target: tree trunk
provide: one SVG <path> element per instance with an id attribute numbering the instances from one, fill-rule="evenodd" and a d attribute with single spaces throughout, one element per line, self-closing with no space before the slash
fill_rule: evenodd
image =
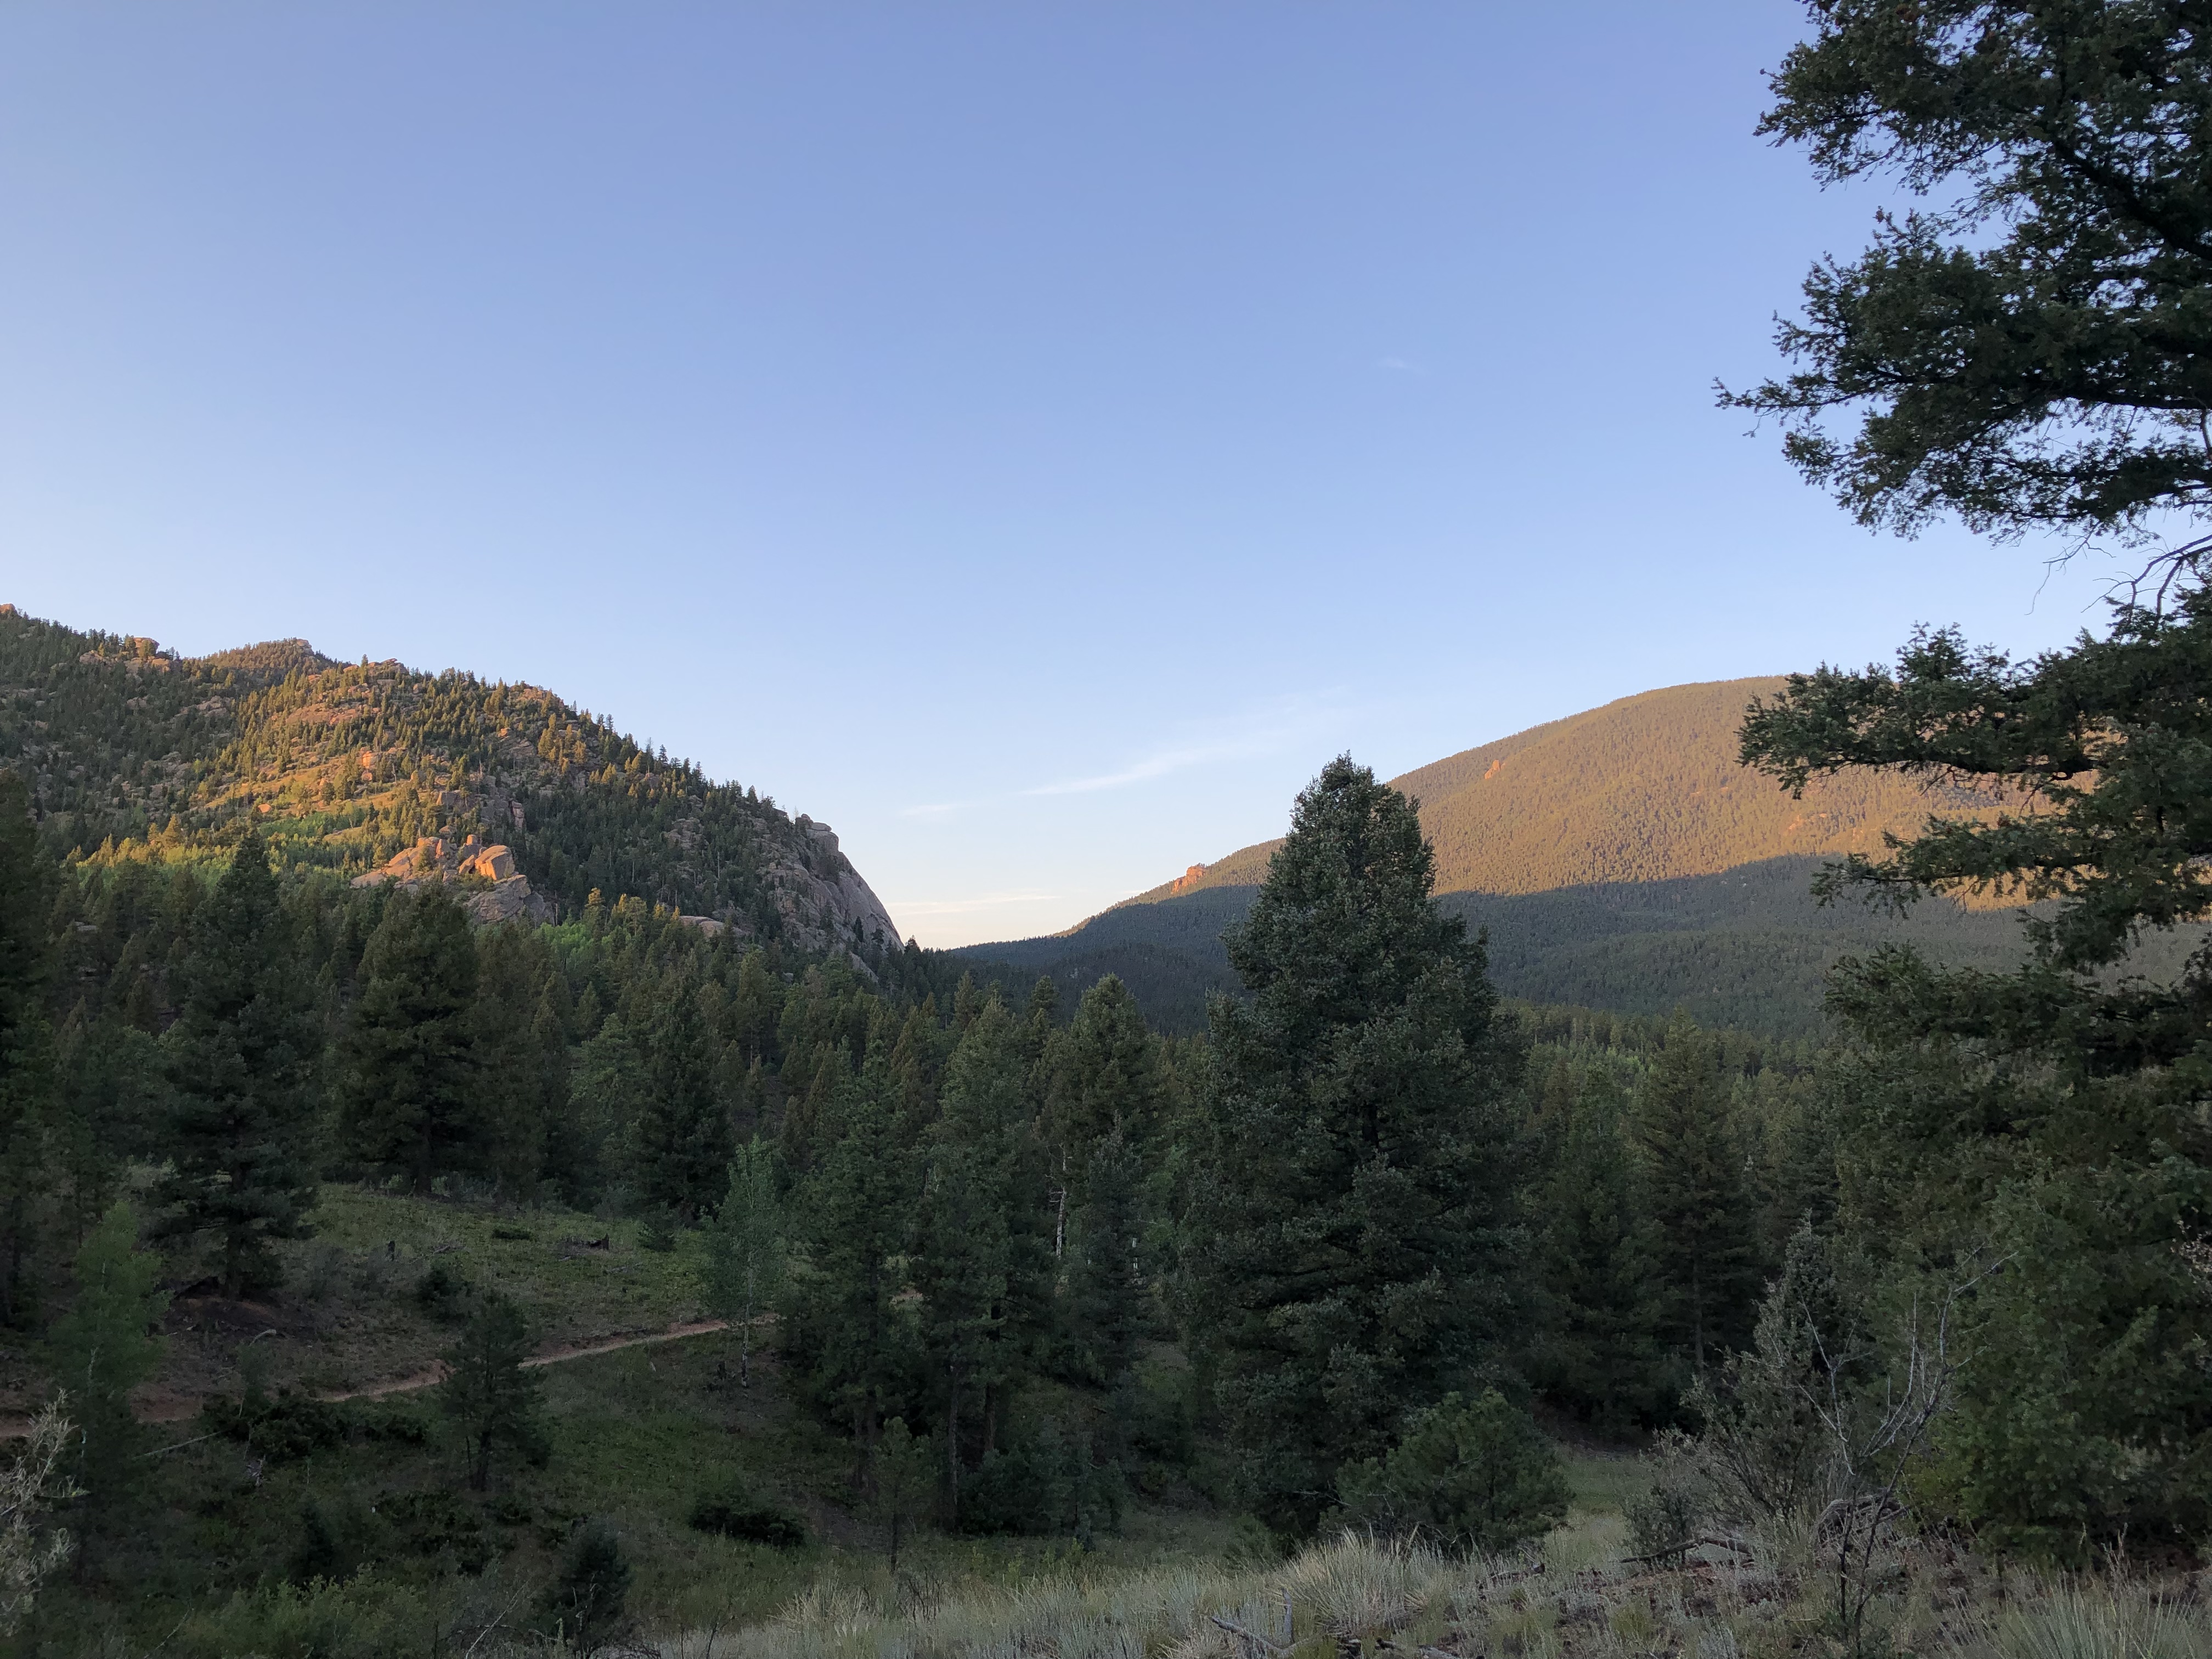
<path id="1" fill-rule="evenodd" d="M 740 1387 L 750 1389 L 750 1337 L 753 1310 L 753 1273 L 749 1269 L 747 1278 L 747 1293 L 744 1309 L 744 1317 L 741 1335 Z"/>
<path id="2" fill-rule="evenodd" d="M 961 1382 L 961 1368 L 956 1364 L 948 1369 L 948 1401 L 946 1424 L 946 1443 L 951 1509 L 957 1523 L 960 1478 L 960 1462 L 958 1432 Z"/>

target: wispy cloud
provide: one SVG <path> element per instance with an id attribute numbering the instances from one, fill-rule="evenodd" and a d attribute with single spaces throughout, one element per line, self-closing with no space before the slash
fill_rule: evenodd
<path id="1" fill-rule="evenodd" d="M 1170 750 L 1153 754 L 1115 772 L 1029 787 L 1018 793 L 1025 796 L 1049 796 L 1090 793 L 1114 789 L 1164 776 L 1209 761 L 1231 758 L 1255 751 L 1248 747 L 1231 744 Z"/>
<path id="2" fill-rule="evenodd" d="M 1225 731 L 1218 729 L 1197 739 L 1165 744 L 1115 770 L 1030 787 L 1017 792 L 1024 797 L 1050 797 L 1114 790 L 1148 781 L 1202 765 L 1272 754 L 1310 740 L 1317 729 L 1333 723 L 1337 711 L 1334 692 L 1282 699 L 1228 720 Z"/>
<path id="3" fill-rule="evenodd" d="M 1200 766 L 1268 755 L 1312 742 L 1317 732 L 1337 725 L 1342 714 L 1340 694 L 1334 690 L 1279 699 L 1227 716 L 1207 731 L 1166 743 L 1115 769 L 1014 789 L 1001 795 L 963 801 L 918 804 L 898 809 L 898 817 L 924 821 L 943 821 L 963 812 L 1012 799 L 1059 797 L 1107 792 L 1145 783 Z M 1028 902 L 1052 896 L 1027 895 L 959 902 L 963 906 Z"/>
<path id="4" fill-rule="evenodd" d="M 1413 374 L 1419 377 L 1426 378 L 1429 372 L 1416 363 L 1391 355 L 1375 360 L 1374 366 L 1383 370 Z"/>

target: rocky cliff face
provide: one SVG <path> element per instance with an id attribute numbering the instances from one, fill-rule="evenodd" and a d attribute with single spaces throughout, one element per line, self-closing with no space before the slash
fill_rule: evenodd
<path id="1" fill-rule="evenodd" d="M 487 844 L 472 834 L 457 844 L 438 836 L 423 837 L 377 868 L 354 878 L 353 886 L 368 887 L 390 883 L 410 893 L 434 885 L 461 884 L 461 902 L 473 921 L 483 925 L 520 920 L 541 922 L 554 920 L 554 907 L 533 891 L 528 878 L 517 869 L 511 848 L 502 844 Z"/>

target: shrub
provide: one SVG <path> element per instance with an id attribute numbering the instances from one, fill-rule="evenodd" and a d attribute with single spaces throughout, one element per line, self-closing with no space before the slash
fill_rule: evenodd
<path id="1" fill-rule="evenodd" d="M 359 1412 L 355 1419 L 363 1439 L 418 1447 L 428 1443 L 430 1430 L 429 1421 L 419 1407 L 399 1402 L 384 1402 Z"/>
<path id="2" fill-rule="evenodd" d="M 270 1400 L 250 1389 L 245 1398 L 236 1401 L 218 1397 L 209 1400 L 201 1410 L 208 1431 L 247 1444 L 255 1452 L 271 1462 L 295 1459 L 343 1442 L 356 1425 L 354 1415 L 343 1403 L 328 1402 L 287 1391 Z"/>
<path id="3" fill-rule="evenodd" d="M 308 1298 L 319 1304 L 327 1302 L 337 1291 L 344 1264 L 343 1253 L 334 1244 L 326 1242 L 318 1245 L 309 1258 L 304 1284 L 305 1292 Z"/>
<path id="4" fill-rule="evenodd" d="M 1118 1527 L 1122 1494 L 1118 1471 L 1096 1464 L 1088 1436 L 1048 1419 L 985 1458 L 981 1467 L 963 1480 L 957 1524 L 969 1533 L 1073 1536 L 1087 1540 L 1097 1529 Z"/>
<path id="5" fill-rule="evenodd" d="M 401 1548 L 418 1556 L 441 1559 L 466 1573 L 481 1572 L 492 1559 L 493 1547 L 485 1536 L 482 1518 L 448 1490 L 433 1489 L 404 1494 L 380 1503 L 378 1512 L 398 1532 Z"/>
<path id="6" fill-rule="evenodd" d="M 1678 1460 L 1658 1460 L 1651 1488 L 1625 1500 L 1623 1510 L 1632 1554 L 1638 1560 L 1662 1560 L 1682 1554 L 1695 1542 L 1706 1504 L 1702 1486 Z"/>
<path id="7" fill-rule="evenodd" d="M 351 1499 L 332 1505 L 310 1496 L 301 1505 L 297 1530 L 287 1558 L 287 1580 L 304 1587 L 319 1580 L 334 1583 L 350 1579 L 359 1569 L 389 1553 L 391 1528 L 383 1516 Z"/>
<path id="8" fill-rule="evenodd" d="M 466 1280 L 441 1260 L 435 1261 L 416 1281 L 412 1292 L 416 1304 L 434 1318 L 447 1321 L 459 1316 L 471 1288 Z"/>
<path id="9" fill-rule="evenodd" d="M 564 1554 L 559 1576 L 548 1596 L 540 1617 L 540 1628 L 550 1633 L 556 1629 L 574 1648 L 586 1651 L 609 1638 L 621 1626 L 631 1573 L 617 1534 L 604 1521 L 593 1520 L 575 1534 Z"/>
<path id="10" fill-rule="evenodd" d="M 193 1609 L 171 1634 L 165 1653 L 185 1659 L 228 1659 L 247 1654 L 286 1659 L 385 1659 L 386 1656 L 421 1650 L 422 1632 L 437 1616 L 420 1589 L 364 1576 L 343 1582 L 321 1581 L 301 1586 L 286 1584 L 234 1592 L 223 1603 Z"/>
<path id="11" fill-rule="evenodd" d="M 1526 1413 L 1492 1389 L 1469 1402 L 1455 1394 L 1413 1419 L 1388 1457 L 1350 1467 L 1339 1478 L 1339 1495 L 1350 1516 L 1394 1534 L 1422 1531 L 1462 1550 L 1498 1551 L 1543 1534 L 1565 1517 L 1570 1496 L 1558 1455 Z"/>
<path id="12" fill-rule="evenodd" d="M 806 1534 L 800 1520 L 775 1504 L 760 1502 L 741 1492 L 728 1492 L 718 1495 L 703 1495 L 694 1502 L 687 1516 L 688 1524 L 696 1530 L 778 1547 L 793 1547 L 805 1544 Z"/>

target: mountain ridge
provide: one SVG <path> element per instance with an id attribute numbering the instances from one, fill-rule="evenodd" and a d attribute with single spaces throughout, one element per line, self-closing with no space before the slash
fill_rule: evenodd
<path id="1" fill-rule="evenodd" d="M 429 873 L 492 889 L 514 878 L 477 854 L 506 848 L 531 896 L 567 913 L 580 910 L 594 892 L 633 896 L 750 937 L 782 940 L 807 953 L 848 952 L 864 970 L 903 948 L 895 924 L 826 825 L 641 745 L 543 687 L 408 669 L 394 659 L 343 664 L 293 638 L 187 658 L 143 636 L 76 630 L 0 605 L 0 762 L 25 774 L 42 836 L 54 850 L 90 856 L 190 857 L 224 841 L 247 818 L 258 822 L 280 859 L 351 878 Z M 465 870 L 447 853 L 475 839 Z M 507 905 L 477 910 L 482 918 L 521 912 Z"/>
<path id="2" fill-rule="evenodd" d="M 1821 975 L 1838 956 L 1902 936 L 1939 955 L 1996 964 L 2016 951 L 2018 930 L 2008 907 L 1936 900 L 1904 925 L 1848 905 L 1822 911 L 1809 895 L 1810 877 L 1826 859 L 1881 848 L 1885 834 L 1915 834 L 1929 816 L 1975 817 L 1994 811 L 1996 797 L 1936 781 L 1872 772 L 1814 781 L 1797 799 L 1736 760 L 1736 730 L 1753 700 L 1780 690 L 1782 676 L 1659 687 L 1526 729 L 1403 773 L 1389 781 L 1419 801 L 1423 828 L 1435 849 L 1439 898 L 1492 934 L 1493 975 L 1509 994 L 1647 1014 L 1686 1006 L 1701 1020 L 1800 1033 L 1817 1026 Z M 1121 902 L 1060 934 L 966 947 L 962 956 L 1037 971 L 1075 971 L 1102 952 L 1150 945 L 1170 953 L 1176 991 L 1156 990 L 1146 1012 L 1170 1026 L 1194 1025 L 1186 984 L 1234 989 L 1218 930 L 1243 914 L 1280 840 L 1255 842 Z M 1762 985 L 1776 1006 L 1761 1016 Z"/>
<path id="3" fill-rule="evenodd" d="M 1389 783 L 1419 803 L 1424 829 L 1437 850 L 1438 892 L 1532 893 L 1571 886 L 1709 874 L 1772 857 L 1879 851 L 1883 832 L 1917 831 L 1928 815 L 1975 816 L 1995 808 L 1992 794 L 1881 773 L 1813 780 L 1798 799 L 1735 762 L 1735 730 L 1753 699 L 1781 690 L 1786 677 L 1765 676 L 1656 688 L 1522 730 L 1401 774 Z M 1261 882 L 1278 838 L 1250 844 L 1107 908 L 1163 901 L 1197 890 Z M 1581 750 L 1574 775 L 1586 800 L 1593 772 L 1601 780 L 1595 803 L 1611 817 L 1599 832 L 1570 816 L 1581 799 L 1546 786 L 1540 769 L 1546 750 Z M 1632 811 L 1668 820 L 1672 835 L 1657 843 L 1632 833 Z M 1650 758 L 1672 752 L 1680 763 L 1673 774 L 1651 776 Z M 1758 839 L 1723 854 L 1728 828 Z M 1680 781 L 1671 798 L 1654 787 L 1669 775 Z M 1683 811 L 1686 801 L 1708 799 L 1702 812 Z M 1096 917 L 1065 931 L 1072 937 Z"/>

